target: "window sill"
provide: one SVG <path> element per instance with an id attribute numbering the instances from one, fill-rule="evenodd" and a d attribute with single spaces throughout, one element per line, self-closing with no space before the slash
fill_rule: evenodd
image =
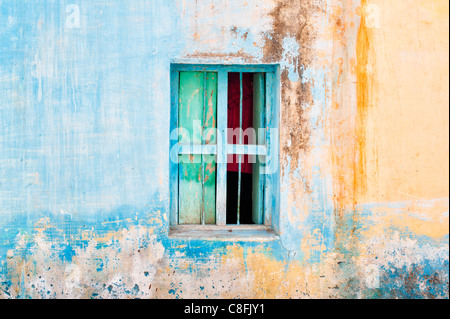
<path id="1" fill-rule="evenodd" d="M 279 236 L 269 227 L 262 225 L 230 225 L 226 226 L 206 225 L 205 226 L 199 225 L 178 225 L 170 228 L 169 233 L 169 239 L 192 240 L 226 241 L 230 241 L 234 242 L 238 241 L 255 242 L 264 242 L 278 240 Z"/>

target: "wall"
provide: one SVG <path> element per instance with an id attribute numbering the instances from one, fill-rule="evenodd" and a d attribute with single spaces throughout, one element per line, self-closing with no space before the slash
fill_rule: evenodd
<path id="1" fill-rule="evenodd" d="M 448 240 L 449 236 L 448 127 L 448 2 L 441 0 L 390 1 L 386 0 L 209 0 L 65 1 L 0 1 L 0 298 L 403 298 L 448 298 Z M 280 240 L 270 242 L 240 242 L 168 239 L 169 187 L 169 165 L 170 61 L 217 63 L 279 63 L 281 67 L 281 199 Z"/>

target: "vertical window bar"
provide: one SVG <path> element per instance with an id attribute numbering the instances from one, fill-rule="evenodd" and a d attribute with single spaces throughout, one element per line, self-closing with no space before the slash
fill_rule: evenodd
<path id="1" fill-rule="evenodd" d="M 227 122 L 228 88 L 228 72 L 220 69 L 218 72 L 218 86 L 217 119 L 217 128 L 218 132 L 217 139 L 217 164 L 216 187 L 216 224 L 220 226 L 226 225 L 226 197 L 227 191 L 226 187 L 227 183 L 227 179 L 226 175 L 227 171 L 227 136 L 226 132 Z"/>
<path id="2" fill-rule="evenodd" d="M 239 145 L 243 144 L 242 143 L 242 129 L 243 125 L 242 124 L 243 102 L 243 74 L 244 73 L 240 72 L 240 103 L 239 124 Z M 239 226 L 240 222 L 240 208 L 241 186 L 241 154 L 239 154 L 238 157 L 238 187 L 237 208 L 237 223 Z"/>

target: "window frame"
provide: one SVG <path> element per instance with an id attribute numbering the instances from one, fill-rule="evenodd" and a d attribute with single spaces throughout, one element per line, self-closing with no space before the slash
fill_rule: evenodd
<path id="1" fill-rule="evenodd" d="M 169 235 L 177 235 L 181 238 L 185 238 L 186 234 L 183 230 L 190 230 L 201 237 L 205 237 L 204 231 L 218 231 L 216 239 L 221 237 L 230 238 L 230 236 L 221 236 L 219 231 L 234 231 L 237 236 L 239 231 L 246 233 L 243 238 L 250 239 L 248 235 L 255 231 L 279 233 L 279 206 L 280 190 L 279 186 L 280 172 L 279 157 L 280 79 L 279 65 L 273 64 L 210 64 L 170 63 L 170 92 L 171 96 L 170 119 L 170 133 L 178 128 L 179 78 L 179 72 L 187 71 L 216 72 L 218 77 L 217 91 L 217 122 L 216 128 L 220 133 L 222 140 L 216 139 L 216 145 L 195 145 L 196 154 L 213 154 L 217 155 L 216 182 L 216 225 L 178 225 L 178 164 L 170 160 L 169 185 L 170 199 L 169 226 Z M 226 190 L 227 156 L 231 147 L 228 143 L 227 128 L 228 82 L 228 72 L 238 72 L 265 73 L 265 118 L 266 124 L 265 145 L 251 146 L 238 145 L 234 150 L 233 154 L 268 155 L 270 165 L 276 165 L 276 169 L 270 174 L 265 174 L 264 197 L 264 223 L 260 225 L 226 225 Z M 192 153 L 193 148 L 179 145 L 177 139 L 170 139 L 170 150 L 176 149 L 177 154 Z M 270 132 L 277 132 L 274 136 L 270 136 Z M 259 238 L 258 232 L 253 238 Z"/>

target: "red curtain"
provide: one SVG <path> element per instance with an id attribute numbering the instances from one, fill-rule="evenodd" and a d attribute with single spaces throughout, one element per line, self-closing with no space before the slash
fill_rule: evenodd
<path id="1" fill-rule="evenodd" d="M 228 73 L 228 128 L 234 129 L 239 128 L 240 122 L 240 73 Z M 243 131 L 253 126 L 253 73 L 243 73 L 243 98 L 242 121 L 242 127 Z M 241 173 L 252 173 L 252 163 L 249 163 L 249 155 L 241 156 Z M 239 167 L 237 155 L 228 155 L 228 161 L 227 170 L 237 172 Z M 239 135 L 228 132 L 228 144 L 239 144 Z M 248 139 L 243 137 L 243 144 L 249 144 Z"/>

